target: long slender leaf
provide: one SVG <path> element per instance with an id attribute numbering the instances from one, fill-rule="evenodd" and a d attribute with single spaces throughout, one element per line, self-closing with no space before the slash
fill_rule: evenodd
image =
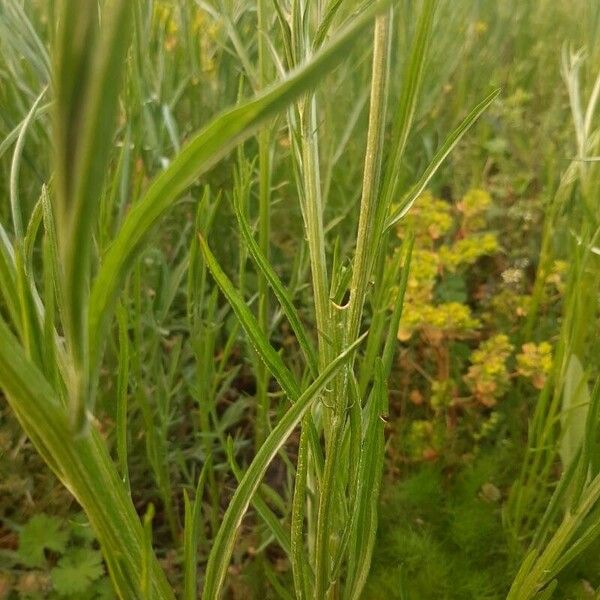
<path id="1" fill-rule="evenodd" d="M 369 26 L 377 14 L 389 5 L 390 0 L 381 0 L 367 10 L 329 44 L 317 53 L 310 62 L 291 74 L 288 78 L 268 89 L 253 99 L 218 116 L 185 145 L 169 167 L 155 179 L 144 196 L 133 208 L 127 216 L 116 238 L 104 257 L 93 287 L 90 301 L 89 330 L 96 339 L 101 340 L 117 294 L 126 274 L 141 250 L 151 229 L 185 189 L 213 166 L 237 144 L 249 137 L 267 120 L 282 110 L 303 93 L 315 86 L 321 77 L 338 63 L 356 42 L 356 37 Z M 97 369 L 102 349 L 99 342 L 90 348 L 92 369 Z"/>
<path id="2" fill-rule="evenodd" d="M 249 309 L 244 300 L 219 265 L 203 237 L 198 235 L 199 245 L 207 265 L 217 283 L 229 302 L 258 355 L 263 362 L 268 368 L 290 400 L 295 403 L 300 395 L 300 388 L 294 376 L 286 366 L 281 357 L 274 349 L 262 331 L 256 319 Z M 322 454 L 320 450 L 319 439 L 312 417 L 308 414 L 307 421 L 311 449 L 316 462 L 317 476 L 320 476 L 323 461 Z"/>
<path id="3" fill-rule="evenodd" d="M 68 415 L 38 368 L 26 357 L 22 348 L 2 318 L 0 320 L 0 384 L 11 407 L 25 431 L 43 458 L 84 509 L 99 540 L 115 587 L 123 600 L 139 597 L 138 575 L 142 572 L 143 530 L 134 507 L 111 460 L 101 436 L 94 429 L 89 436 L 74 436 L 70 426 Z M 152 588 L 157 598 L 172 599 L 174 595 L 153 554 L 149 564 Z"/>
<path id="4" fill-rule="evenodd" d="M 255 456 L 238 487 L 227 509 L 210 553 L 206 570 L 203 598 L 207 600 L 217 600 L 225 578 L 230 558 L 234 547 L 236 535 L 243 517 L 260 482 L 266 471 L 268 466 L 302 418 L 319 396 L 326 385 L 348 361 L 365 336 L 364 335 L 332 361 L 281 418 Z"/>
<path id="5" fill-rule="evenodd" d="M 273 268 L 255 240 L 248 223 L 239 205 L 236 201 L 235 212 L 242 235 L 250 253 L 260 271 L 268 281 L 280 304 L 295 334 L 313 376 L 316 376 L 318 369 L 318 362 L 316 353 L 289 294 Z"/>
<path id="6" fill-rule="evenodd" d="M 200 532 L 200 526 L 202 513 L 201 508 L 204 489 L 209 469 L 212 469 L 212 460 L 209 456 L 201 470 L 198 480 L 193 504 L 191 504 L 186 493 L 184 497 L 185 509 L 184 552 L 184 592 L 183 596 L 184 600 L 196 600 L 198 596 L 197 583 L 197 557 L 198 539 Z"/>
<path id="7" fill-rule="evenodd" d="M 464 135 L 497 97 L 501 90 L 495 90 L 474 107 L 461 123 L 448 137 L 443 144 L 438 150 L 425 170 L 419 179 L 402 199 L 394 212 L 389 218 L 386 223 L 386 229 L 393 227 L 410 209 L 416 200 L 426 187 L 443 162 L 459 142 Z"/>

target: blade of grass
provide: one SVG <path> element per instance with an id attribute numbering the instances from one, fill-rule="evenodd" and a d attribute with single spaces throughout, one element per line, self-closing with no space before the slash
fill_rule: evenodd
<path id="1" fill-rule="evenodd" d="M 461 123 L 447 138 L 444 143 L 438 150 L 425 170 L 419 179 L 402 199 L 398 206 L 387 220 L 385 225 L 386 229 L 390 229 L 405 215 L 428 184 L 443 162 L 452 151 L 466 133 L 497 97 L 501 90 L 495 90 L 474 107 Z"/>
<path id="2" fill-rule="evenodd" d="M 249 251 L 257 266 L 271 287 L 281 306 L 294 332 L 312 375 L 316 376 L 318 369 L 317 355 L 289 294 L 265 255 L 255 240 L 247 220 L 238 201 L 234 207 L 240 230 Z"/>
<path id="3" fill-rule="evenodd" d="M 285 552 L 287 556 L 291 556 L 291 550 L 290 537 L 277 517 L 260 494 L 260 489 L 252 497 L 251 503 L 257 513 L 266 525 L 281 548 Z M 226 447 L 226 451 L 230 467 L 238 483 L 243 479 L 244 473 L 235 460 L 233 449 L 233 440 L 229 437 Z"/>
<path id="4" fill-rule="evenodd" d="M 9 404 L 27 434 L 40 454 L 85 511 L 101 545 L 115 587 L 122 598 L 135 598 L 139 596 L 140 582 L 139 577 L 142 570 L 143 529 L 134 507 L 108 454 L 104 441 L 93 428 L 89 437 L 73 436 L 66 410 L 62 407 L 54 392 L 37 367 L 27 359 L 22 348 L 1 317 L 0 319 L 0 383 Z M 152 588 L 158 598 L 173 599 L 174 595 L 153 554 L 149 565 Z"/>
<path id="5" fill-rule="evenodd" d="M 184 541 L 184 591 L 183 596 L 184 600 L 196 600 L 198 597 L 197 580 L 197 561 L 198 539 L 200 535 L 200 529 L 202 513 L 202 500 L 208 472 L 213 467 L 212 462 L 212 458 L 209 456 L 202 467 L 198 480 L 193 504 L 190 503 L 187 493 L 184 492 L 185 518 Z"/>
<path id="6" fill-rule="evenodd" d="M 218 116 L 189 142 L 165 170 L 154 180 L 141 200 L 134 206 L 125 219 L 120 230 L 104 258 L 91 292 L 89 317 L 89 329 L 97 340 L 102 340 L 116 296 L 127 272 L 142 248 L 150 230 L 184 190 L 202 174 L 213 166 L 237 144 L 252 135 L 260 125 L 283 109 L 298 96 L 315 85 L 320 77 L 336 65 L 356 42 L 356 36 L 369 27 L 375 16 L 389 4 L 389 0 L 383 0 L 374 4 L 314 57 L 311 61 L 294 72 L 285 80 L 273 86 L 255 98 Z M 91 347 L 91 368 L 97 370 L 101 354 L 101 348 L 99 343 Z"/>
<path id="7" fill-rule="evenodd" d="M 55 53 L 55 78 L 54 133 L 56 188 L 54 196 L 59 234 L 58 239 L 64 274 L 64 324 L 71 362 L 69 389 L 74 427 L 81 432 L 87 425 L 86 410 L 92 406 L 89 399 L 88 312 L 89 279 L 93 236 L 112 143 L 113 126 L 116 121 L 121 78 L 130 38 L 131 4 L 126 0 L 115 0 L 105 5 L 100 28 L 96 4 L 93 0 L 87 0 L 83 6 L 78 0 L 63 0 L 59 4 L 60 26 Z"/>
<path id="8" fill-rule="evenodd" d="M 249 309 L 246 303 L 219 265 L 203 237 L 199 233 L 198 237 L 200 248 L 207 266 L 221 290 L 226 297 L 252 344 L 257 354 L 268 368 L 290 400 L 295 403 L 300 395 L 300 388 L 294 376 L 286 366 L 281 357 L 274 349 L 262 332 L 256 319 Z M 322 456 L 320 449 L 318 434 L 310 415 L 307 419 L 309 426 L 309 439 L 316 462 L 317 476 L 319 476 L 322 465 Z"/>
<path id="9" fill-rule="evenodd" d="M 221 526 L 213 544 L 207 564 L 203 596 L 207 600 L 217 600 L 224 582 L 237 533 L 243 517 L 270 463 L 279 451 L 291 433 L 311 406 L 320 396 L 323 389 L 346 363 L 363 340 L 363 335 L 329 364 L 288 410 L 273 429 L 255 456 L 238 487 L 224 515 Z"/>

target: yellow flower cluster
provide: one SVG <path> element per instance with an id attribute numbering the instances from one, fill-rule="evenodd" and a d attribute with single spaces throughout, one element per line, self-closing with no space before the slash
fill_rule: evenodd
<path id="1" fill-rule="evenodd" d="M 480 257 L 493 254 L 499 250 L 499 245 L 496 235 L 492 233 L 484 233 L 467 237 L 459 240 L 448 246 L 444 245 L 439 248 L 440 262 L 450 271 L 454 271 L 461 266 L 474 264 Z"/>
<path id="2" fill-rule="evenodd" d="M 552 345 L 548 342 L 544 341 L 539 344 L 531 343 L 523 344 L 521 353 L 516 355 L 518 374 L 531 380 L 532 384 L 538 389 L 542 389 L 551 370 L 552 366 Z"/>
<path id="3" fill-rule="evenodd" d="M 415 249 L 412 254 L 410 275 L 407 283 L 406 298 L 407 302 L 411 303 L 424 302 L 430 302 L 433 297 L 433 292 L 440 265 L 439 255 L 429 250 Z"/>
<path id="4" fill-rule="evenodd" d="M 461 225 L 463 230 L 474 231 L 480 230 L 486 226 L 487 222 L 485 216 L 486 212 L 492 206 L 492 200 L 490 195 L 487 191 L 480 189 L 472 189 L 463 196 L 461 200 L 457 203 L 457 208 L 462 214 L 462 221 Z"/>
<path id="5" fill-rule="evenodd" d="M 498 334 L 480 344 L 478 348 L 471 353 L 471 365 L 463 380 L 477 401 L 488 407 L 494 406 L 499 398 L 506 392 L 510 381 L 510 376 L 506 362 L 514 348 L 505 334 Z"/>
<path id="6" fill-rule="evenodd" d="M 403 238 L 407 231 L 413 231 L 415 235 L 415 248 L 412 256 L 411 269 L 407 286 L 403 315 L 398 335 L 401 341 L 407 341 L 416 329 L 436 329 L 447 335 L 454 335 L 458 332 L 479 327 L 479 321 L 473 317 L 468 306 L 455 302 L 434 304 L 434 292 L 439 275 L 445 271 L 454 272 L 461 266 L 472 265 L 482 256 L 495 253 L 499 247 L 496 235 L 489 233 L 466 234 L 467 225 L 471 231 L 485 224 L 485 213 L 492 203 L 488 192 L 476 189 L 468 192 L 454 208 L 446 201 L 436 198 L 429 192 L 422 193 L 398 228 L 398 236 Z M 463 236 L 454 242 L 443 240 L 459 228 Z"/>
<path id="7" fill-rule="evenodd" d="M 475 329 L 480 326 L 480 322 L 473 317 L 469 307 L 456 301 L 437 305 L 427 304 L 411 304 L 405 305 L 398 336 L 401 341 L 405 341 L 409 339 L 414 331 L 419 328 L 429 328 L 439 330 L 449 337 L 464 330 Z"/>
<path id="8" fill-rule="evenodd" d="M 454 225 L 454 221 L 451 214 L 451 207 L 449 203 L 443 200 L 435 198 L 430 192 L 424 192 L 416 201 L 414 205 L 403 220 L 398 230 L 398 235 L 403 236 L 406 231 L 413 231 L 417 241 L 417 246 L 422 246 L 430 242 L 437 240 L 449 232 Z"/>

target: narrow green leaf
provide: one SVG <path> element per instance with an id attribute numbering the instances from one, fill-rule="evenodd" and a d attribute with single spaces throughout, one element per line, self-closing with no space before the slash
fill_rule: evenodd
<path id="1" fill-rule="evenodd" d="M 382 0 L 375 3 L 330 43 L 316 54 L 311 61 L 290 74 L 288 78 L 278 83 L 249 101 L 219 115 L 185 145 L 166 170 L 156 177 L 143 197 L 128 214 L 116 238 L 104 257 L 92 290 L 90 302 L 89 329 L 94 338 L 101 341 L 117 294 L 127 272 L 142 249 L 149 232 L 162 216 L 174 203 L 183 191 L 214 165 L 240 142 L 249 137 L 266 121 L 288 106 L 292 101 L 317 84 L 320 79 L 340 61 L 355 44 L 357 35 L 369 27 L 376 15 L 390 5 L 390 0 Z M 92 369 L 97 369 L 101 353 L 100 345 L 96 344 L 90 348 Z"/>
<path id="2" fill-rule="evenodd" d="M 268 368 L 290 400 L 295 403 L 300 395 L 300 389 L 293 374 L 285 365 L 281 357 L 274 349 L 262 331 L 256 319 L 249 309 L 245 301 L 219 265 L 203 237 L 199 233 L 198 238 L 200 247 L 206 264 L 218 285 L 230 304 L 259 357 Z M 309 438 L 312 453 L 316 463 L 317 477 L 320 477 L 323 461 L 318 434 L 311 415 L 307 419 Z"/>
<path id="3" fill-rule="evenodd" d="M 370 570 L 371 559 L 376 538 L 380 483 L 383 470 L 384 448 L 384 426 L 383 415 L 387 401 L 387 388 L 385 384 L 383 364 L 379 359 L 376 364 L 375 383 L 367 405 L 367 420 L 361 453 L 358 479 L 359 488 L 353 521 L 352 543 L 349 564 L 350 581 L 346 589 L 347 597 L 353 600 L 360 598 Z"/>
<path id="4" fill-rule="evenodd" d="M 466 133 L 483 113 L 497 97 L 501 90 L 495 90 L 474 107 L 464 120 L 461 123 L 450 135 L 436 153 L 422 175 L 409 191 L 402 199 L 394 212 L 389 218 L 386 223 L 386 229 L 393 227 L 410 209 L 415 201 L 427 186 L 429 182 L 443 162 Z"/>
<path id="5" fill-rule="evenodd" d="M 398 287 L 394 308 L 389 324 L 382 357 L 383 375 L 384 381 L 388 380 L 392 369 L 394 354 L 398 346 L 397 337 L 404 304 L 404 299 L 409 278 L 414 240 L 414 234 L 410 233 L 406 238 L 403 243 L 400 254 L 402 265 L 402 270 Z"/>
<path id="6" fill-rule="evenodd" d="M 257 513 L 271 532 L 276 541 L 289 558 L 291 554 L 291 549 L 290 536 L 283 527 L 280 521 L 262 497 L 259 489 L 253 496 L 251 502 Z M 229 437 L 226 449 L 229 464 L 231 469 L 239 484 L 243 477 L 243 472 L 236 462 L 233 451 L 233 441 Z"/>
<path id="7" fill-rule="evenodd" d="M 280 279 L 255 240 L 241 206 L 236 201 L 235 206 L 235 212 L 242 235 L 250 253 L 260 271 L 267 280 L 278 300 L 295 334 L 313 377 L 318 373 L 318 359 L 312 343 L 308 336 L 297 311 L 288 293 Z"/>
<path id="8" fill-rule="evenodd" d="M 121 304 L 117 308 L 118 334 L 119 344 L 117 386 L 116 413 L 116 430 L 117 454 L 119 469 L 124 485 L 129 489 L 128 452 L 128 434 L 127 423 L 129 384 L 130 350 L 128 317 L 126 308 Z"/>
<path id="9" fill-rule="evenodd" d="M 339 371 L 364 339 L 364 335 L 330 363 L 317 378 L 288 410 L 273 429 L 255 456 L 238 487 L 226 511 L 209 556 L 206 572 L 203 596 L 204 600 L 217 600 L 224 581 L 235 542 L 236 535 L 247 508 L 269 465 L 304 415 L 319 396 L 325 386 Z"/>
<path id="10" fill-rule="evenodd" d="M 184 600 L 197 600 L 198 596 L 197 583 L 197 552 L 202 514 L 202 501 L 207 477 L 210 469 L 212 469 L 212 458 L 209 456 L 202 467 L 197 484 L 193 505 L 190 505 L 189 499 L 186 492 L 184 496 L 185 510 L 184 551 L 184 592 L 183 596 Z"/>
<path id="11" fill-rule="evenodd" d="M 8 133 L 0 144 L 0 159 L 19 136 L 24 125 L 27 121 L 29 115 L 26 115 L 24 119 Z M 33 118 L 34 121 L 49 112 L 52 107 L 52 101 L 38 107 Z"/>
<path id="12" fill-rule="evenodd" d="M 279 354 L 275 351 L 262 332 L 254 316 L 249 309 L 246 303 L 222 269 L 216 260 L 204 238 L 199 234 L 198 236 L 201 250 L 205 261 L 215 280 L 228 300 L 257 353 L 269 369 L 290 399 L 294 401 L 299 395 L 299 387 L 293 375 L 285 365 Z"/>
<path id="13" fill-rule="evenodd" d="M 309 424 L 306 416 L 302 423 L 301 433 L 299 443 L 291 516 L 291 549 L 290 556 L 295 592 L 298 600 L 308 600 L 311 596 L 311 589 L 309 577 L 310 566 L 307 557 L 303 533 L 304 529 L 305 505 L 307 493 L 308 459 L 308 430 Z"/>
<path id="14" fill-rule="evenodd" d="M 10 200 L 15 236 L 19 244 L 23 243 L 24 234 L 23 221 L 23 213 L 19 197 L 19 175 L 21 158 L 27 132 L 31 123 L 35 117 L 39 106 L 48 88 L 44 88 L 33 104 L 29 112 L 23 122 L 18 135 L 12 159 L 10 175 Z"/>
<path id="15" fill-rule="evenodd" d="M 382 188 L 383 201 L 378 216 L 378 221 L 387 215 L 381 211 L 387 210 L 396 196 L 398 188 L 403 156 L 412 126 L 420 92 L 427 55 L 433 28 L 433 20 L 438 0 L 426 0 L 422 3 L 422 7 L 418 20 L 415 33 L 402 83 L 402 92 L 395 117 L 392 147 L 392 154 L 388 161 Z"/>

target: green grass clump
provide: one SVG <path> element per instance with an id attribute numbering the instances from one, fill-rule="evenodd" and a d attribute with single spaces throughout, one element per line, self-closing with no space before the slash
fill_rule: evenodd
<path id="1" fill-rule="evenodd" d="M 598 349 L 600 140 L 598 126 L 600 9 L 586 1 L 314 0 L 4 0 L 0 13 L 0 598 L 286 598 L 340 600 L 367 598 L 527 599 L 596 597 L 600 592 L 597 570 L 600 488 Z"/>

